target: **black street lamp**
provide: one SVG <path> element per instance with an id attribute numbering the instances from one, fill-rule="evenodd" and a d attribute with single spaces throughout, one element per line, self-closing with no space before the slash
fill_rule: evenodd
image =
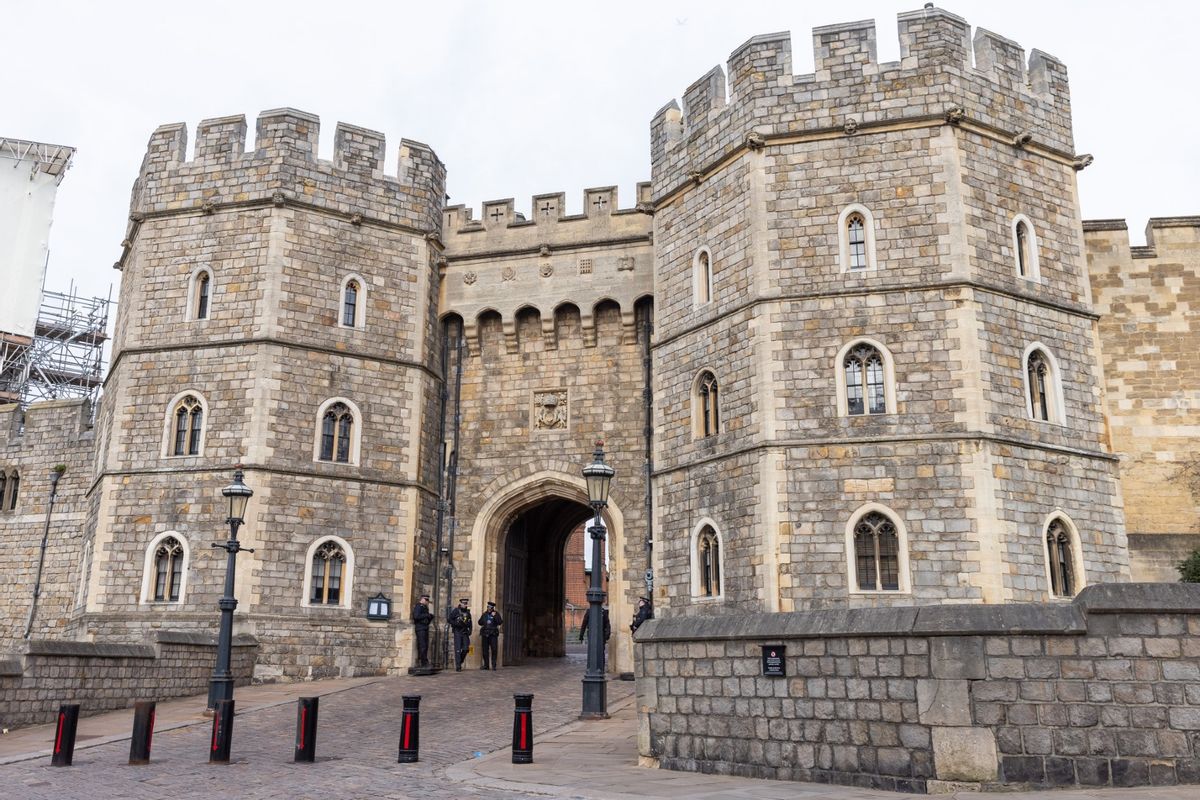
<path id="1" fill-rule="evenodd" d="M 602 585 L 605 529 L 601 519 L 601 510 L 606 507 L 611 483 L 615 470 L 604 462 L 603 441 L 597 441 L 593 462 L 582 469 L 587 487 L 589 500 L 594 513 L 593 523 L 589 528 L 592 544 L 592 566 L 590 586 L 586 593 L 589 604 L 588 615 L 588 646 L 587 667 L 583 681 L 583 704 L 580 719 L 607 719 L 605 658 L 603 637 L 602 606 L 605 594 Z"/>
<path id="2" fill-rule="evenodd" d="M 237 538 L 238 528 L 243 524 L 246 507 L 253 492 L 243 481 L 243 471 L 240 463 L 235 470 L 233 483 L 223 488 L 221 493 L 228 501 L 228 516 L 227 521 L 230 526 L 230 539 L 223 543 L 213 543 L 211 547 L 223 549 L 227 552 L 227 564 L 223 596 L 218 600 L 221 611 L 217 659 L 210 683 L 208 709 L 215 711 L 219 700 L 233 700 L 234 678 L 231 669 L 231 656 L 233 612 L 238 603 L 233 595 L 234 589 L 237 552 L 255 552 L 249 548 L 242 548 Z"/>

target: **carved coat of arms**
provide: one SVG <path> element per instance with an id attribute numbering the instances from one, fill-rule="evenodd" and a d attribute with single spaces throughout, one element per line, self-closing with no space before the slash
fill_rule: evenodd
<path id="1" fill-rule="evenodd" d="M 534 393 L 533 402 L 533 424 L 534 430 L 565 430 L 568 426 L 568 393 L 566 389 L 538 391 Z"/>

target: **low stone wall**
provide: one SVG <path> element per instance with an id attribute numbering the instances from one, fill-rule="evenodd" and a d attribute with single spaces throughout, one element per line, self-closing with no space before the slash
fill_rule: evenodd
<path id="1" fill-rule="evenodd" d="M 216 637 L 204 634 L 159 631 L 153 644 L 121 644 L 50 640 L 27 641 L 17 653 L 0 655 L 0 726 L 9 728 L 53 721 L 61 703 L 79 703 L 82 716 L 131 706 L 138 700 L 158 700 L 207 692 L 216 657 Z M 231 662 L 237 686 L 250 683 L 257 652 L 257 642 L 251 637 L 235 637 Z"/>
<path id="2" fill-rule="evenodd" d="M 988 606 L 940 606 L 677 618 L 650 621 L 638 630 L 636 656 L 640 752 L 665 768 L 933 793 L 959 789 L 1200 783 L 1200 584 L 1112 584 L 1087 587 L 1070 603 Z M 763 645 L 782 646 L 785 677 L 764 677 Z"/>

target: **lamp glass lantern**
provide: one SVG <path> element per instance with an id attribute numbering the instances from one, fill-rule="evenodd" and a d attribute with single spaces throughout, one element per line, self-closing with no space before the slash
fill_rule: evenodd
<path id="1" fill-rule="evenodd" d="M 241 524 L 244 520 L 245 513 L 249 500 L 253 496 L 253 492 L 243 481 L 243 470 L 239 467 L 235 472 L 233 483 L 222 489 L 222 495 L 228 499 L 229 507 L 229 521 Z"/>
<path id="2" fill-rule="evenodd" d="M 615 472 L 614 468 L 604 462 L 603 444 L 597 441 L 593 462 L 583 468 L 582 473 L 586 483 L 590 502 L 593 507 L 603 507 L 607 505 L 608 497 L 611 484 Z"/>

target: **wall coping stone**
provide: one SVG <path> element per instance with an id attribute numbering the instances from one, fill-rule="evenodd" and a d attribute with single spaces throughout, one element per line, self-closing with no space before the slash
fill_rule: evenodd
<path id="1" fill-rule="evenodd" d="M 30 640 L 23 645 L 21 652 L 27 656 L 72 656 L 90 658 L 138 658 L 155 659 L 157 650 L 151 645 L 145 644 L 98 642 L 59 640 Z"/>
<path id="2" fill-rule="evenodd" d="M 156 633 L 156 641 L 160 644 L 174 644 L 208 646 L 217 647 L 219 638 L 215 635 L 196 631 L 161 630 Z M 236 634 L 232 641 L 232 646 L 237 647 L 257 646 L 258 642 L 257 638 L 250 634 Z"/>
<path id="3" fill-rule="evenodd" d="M 1200 613 L 1200 584 L 1129 583 L 1125 584 L 1099 584 L 1086 587 L 1070 602 L 992 605 L 964 604 L 768 613 L 675 617 L 649 620 L 639 628 L 634 641 L 641 643 L 692 640 L 797 639 L 842 636 L 946 636 L 1016 634 L 1084 635 L 1087 615 L 1139 612 Z"/>

